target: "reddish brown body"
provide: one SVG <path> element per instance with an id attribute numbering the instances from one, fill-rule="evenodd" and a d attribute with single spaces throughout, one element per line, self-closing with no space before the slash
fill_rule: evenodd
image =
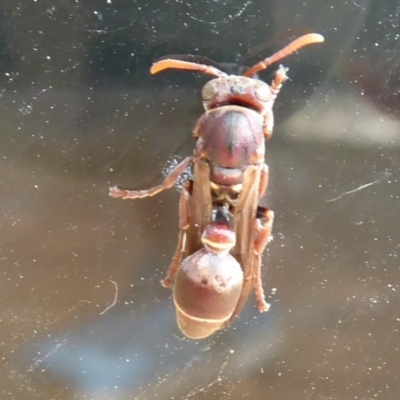
<path id="1" fill-rule="evenodd" d="M 273 123 L 272 106 L 286 77 L 286 70 L 282 66 L 278 69 L 270 86 L 262 81 L 252 78 L 254 74 L 303 46 L 324 41 L 321 35 L 309 34 L 295 40 L 279 52 L 252 67 L 242 76 L 228 75 L 214 67 L 178 59 L 165 59 L 154 64 L 151 69 L 152 74 L 170 68 L 184 69 L 203 72 L 218 77 L 206 83 L 202 91 L 202 96 L 205 112 L 196 123 L 193 134 L 197 141 L 193 155 L 186 158 L 167 176 L 163 183 L 148 190 L 135 191 L 123 190 L 114 187 L 110 189 L 110 195 L 115 198 L 130 199 L 142 198 L 155 195 L 161 191 L 172 187 L 187 167 L 192 166 L 194 179 L 185 182 L 180 199 L 180 227 L 177 247 L 166 278 L 163 282 L 164 286 L 171 286 L 174 280 L 174 302 L 176 307 L 178 324 L 181 330 L 187 337 L 196 339 L 206 337 L 227 326 L 238 316 L 250 293 L 254 288 L 259 310 L 263 312 L 269 309 L 264 297 L 261 279 L 261 257 L 266 245 L 271 239 L 274 212 L 258 205 L 268 185 L 268 166 L 264 163 L 265 141 L 272 135 Z M 228 221 L 231 217 L 233 227 Z"/>

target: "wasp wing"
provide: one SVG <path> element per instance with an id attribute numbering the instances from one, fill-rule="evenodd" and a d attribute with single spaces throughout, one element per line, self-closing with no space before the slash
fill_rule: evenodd
<path id="1" fill-rule="evenodd" d="M 187 237 L 186 256 L 188 256 L 199 250 L 203 247 L 201 240 L 201 235 L 212 220 L 212 200 L 210 186 L 210 166 L 206 161 L 194 159 L 194 176 L 191 196 L 190 201 L 190 224 L 188 228 Z"/>
<path id="2" fill-rule="evenodd" d="M 254 165 L 249 165 L 244 172 L 243 184 L 243 188 L 240 194 L 237 205 L 234 212 L 235 225 L 235 229 L 237 240 L 236 246 L 232 251 L 232 255 L 238 260 L 243 270 L 244 280 L 241 294 L 235 309 L 230 319 L 224 325 L 224 327 L 230 325 L 235 318 L 239 315 L 245 304 L 254 286 L 254 275 L 255 263 L 254 244 L 256 236 L 256 220 L 259 195 L 259 186 L 261 174 L 261 167 Z"/>

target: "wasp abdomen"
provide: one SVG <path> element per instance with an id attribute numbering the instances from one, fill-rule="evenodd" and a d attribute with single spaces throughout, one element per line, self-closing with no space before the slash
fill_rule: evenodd
<path id="1" fill-rule="evenodd" d="M 217 330 L 232 316 L 241 293 L 243 282 L 243 272 L 241 266 L 231 254 L 213 254 L 203 248 L 184 260 L 176 276 L 174 288 L 174 300 L 177 311 L 177 321 L 182 332 L 189 338 L 196 339 L 207 337 Z"/>

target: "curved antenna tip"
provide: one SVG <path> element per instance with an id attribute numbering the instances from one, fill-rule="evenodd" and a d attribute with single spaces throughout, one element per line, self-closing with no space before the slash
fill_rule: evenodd
<path id="1" fill-rule="evenodd" d="M 319 43 L 321 43 L 325 41 L 324 35 L 323 37 L 321 34 L 310 34 L 313 36 L 314 40 L 314 42 Z"/>

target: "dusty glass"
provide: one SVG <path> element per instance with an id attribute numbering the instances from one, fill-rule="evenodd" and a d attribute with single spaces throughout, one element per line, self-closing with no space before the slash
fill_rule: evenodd
<path id="1" fill-rule="evenodd" d="M 182 1 L 166 2 L 102 0 L 15 1 L 3 0 L 0 5 L 0 160 L 1 166 L 0 395 L 1 399 L 27 400 L 40 399 L 314 399 L 396 399 L 400 392 L 398 375 L 400 315 L 398 309 L 399 273 L 399 164 L 400 160 L 399 43 L 400 8 L 395 0 L 351 1 Z M 150 199 L 123 201 L 108 198 L 108 187 L 114 185 L 136 189 L 147 188 L 163 180 L 163 171 L 193 150 L 192 128 L 202 112 L 200 92 L 208 77 L 179 70 L 152 77 L 148 70 L 153 61 L 167 54 L 198 54 L 235 67 L 241 60 L 250 63 L 266 57 L 306 30 L 324 34 L 325 44 L 307 48 L 282 61 L 290 76 L 275 105 L 275 131 L 266 145 L 266 161 L 270 169 L 270 185 L 262 203 L 275 211 L 274 239 L 263 256 L 263 283 L 271 309 L 266 315 L 257 312 L 253 295 L 233 326 L 202 341 L 186 340 L 177 328 L 171 292 L 160 285 L 175 249 L 178 231 L 178 189 L 172 189 Z M 259 75 L 269 83 L 277 65 Z"/>

